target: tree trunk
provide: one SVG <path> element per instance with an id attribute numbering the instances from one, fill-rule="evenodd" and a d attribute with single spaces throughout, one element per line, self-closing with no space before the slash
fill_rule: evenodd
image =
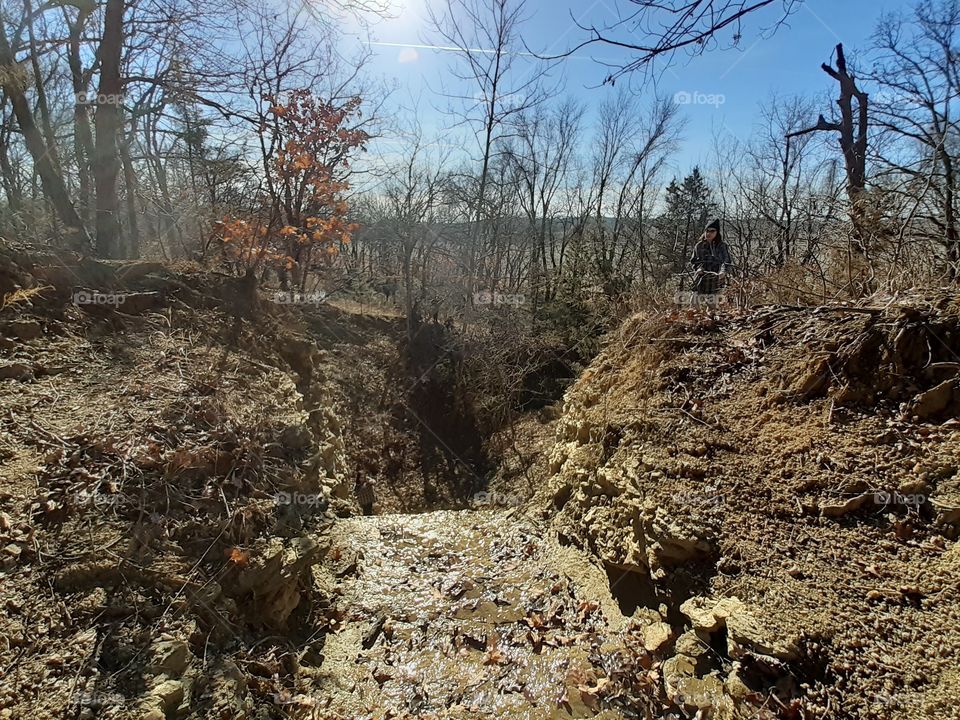
<path id="1" fill-rule="evenodd" d="M 100 257 L 112 258 L 118 255 L 120 234 L 118 180 L 120 168 L 118 137 L 121 124 L 121 104 L 122 86 L 120 72 L 123 38 L 123 16 L 125 8 L 125 0 L 107 0 L 103 36 L 100 48 L 101 64 L 99 89 L 95 118 L 96 135 L 94 161 L 94 177 L 96 192 L 96 250 Z"/>
<path id="2" fill-rule="evenodd" d="M 136 208 L 136 192 L 137 182 L 135 170 L 131 159 L 129 149 L 133 139 L 131 134 L 130 138 L 121 146 L 121 158 L 123 166 L 128 226 L 128 244 L 126 249 L 125 256 L 130 259 L 140 259 L 140 242 Z"/>
<path id="3" fill-rule="evenodd" d="M 69 245 L 78 250 L 86 250 L 89 245 L 89 239 L 81 219 L 71 202 L 63 177 L 53 162 L 48 148 L 41 132 L 37 126 L 28 100 L 25 93 L 25 82 L 18 82 L 17 73 L 12 70 L 18 67 L 8 40 L 4 32 L 0 29 L 0 66 L 5 66 L 11 69 L 8 74 L 12 76 L 5 84 L 5 89 L 24 139 L 25 144 L 33 160 L 35 171 L 40 180 L 44 195 L 50 202 L 57 216 L 66 227 L 66 232 Z"/>
<path id="4" fill-rule="evenodd" d="M 941 156 L 944 168 L 945 189 L 944 198 L 945 236 L 947 268 L 948 276 L 953 282 L 958 276 L 958 254 L 960 254 L 960 231 L 958 231 L 954 202 L 954 179 L 955 171 L 953 165 L 953 159 L 946 150 L 946 145 L 944 141 L 941 145 Z"/>
<path id="5" fill-rule="evenodd" d="M 863 205 L 863 192 L 865 188 L 868 115 L 868 96 L 858 88 L 854 76 L 848 73 L 842 43 L 836 46 L 837 58 L 837 70 L 824 63 L 821 68 L 839 83 L 840 95 L 837 101 L 841 114 L 840 122 L 828 122 L 821 114 L 816 125 L 787 135 L 787 139 L 815 131 L 836 131 L 840 133 L 839 143 L 844 159 L 847 183 L 846 188 L 850 206 L 850 214 L 858 244 L 857 250 L 861 253 L 866 253 L 866 238 L 865 215 Z M 855 120 L 852 105 L 853 98 L 857 98 L 857 116 Z"/>
<path id="6" fill-rule="evenodd" d="M 412 256 L 414 248 L 414 244 L 408 236 L 404 243 L 403 254 L 404 304 L 406 324 L 408 347 L 412 347 L 416 331 L 417 320 L 414 316 L 413 283 L 412 264 Z"/>
<path id="7" fill-rule="evenodd" d="M 159 115 L 163 110 L 162 106 L 145 121 L 146 151 L 146 157 L 149 167 L 153 173 L 153 179 L 159 192 L 159 201 L 155 204 L 159 205 L 160 213 L 157 236 L 158 240 L 172 235 L 177 221 L 174 218 L 174 210 L 167 179 L 166 169 L 161 158 L 161 148 L 159 139 L 158 120 Z"/>
<path id="8" fill-rule="evenodd" d="M 30 52 L 30 61 L 34 76 L 34 87 L 36 95 L 36 105 L 42 129 L 52 163 L 59 173 L 61 166 L 56 137 L 51 121 L 49 107 L 42 70 L 39 61 L 39 51 L 37 47 L 34 29 L 34 13 L 31 0 L 25 0 L 24 5 Z"/>
<path id="9" fill-rule="evenodd" d="M 82 8 L 76 22 L 70 26 L 69 40 L 67 58 L 71 73 L 72 87 L 76 97 L 74 105 L 74 147 L 78 167 L 79 185 L 79 213 L 85 224 L 89 224 L 91 202 L 93 195 L 90 165 L 94 152 L 94 145 L 87 103 L 80 102 L 87 89 L 87 81 L 84 76 L 80 54 L 80 36 L 89 13 Z"/>
<path id="10" fill-rule="evenodd" d="M 9 155 L 9 144 L 12 122 L 7 122 L 0 130 L 0 178 L 6 195 L 9 208 L 15 214 L 21 212 L 23 203 L 22 189 L 18 181 L 17 174 L 12 165 Z"/>

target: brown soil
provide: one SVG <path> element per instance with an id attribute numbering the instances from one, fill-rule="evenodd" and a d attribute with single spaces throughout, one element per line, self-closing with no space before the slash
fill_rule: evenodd
<path id="1" fill-rule="evenodd" d="M 468 416 L 446 423 L 451 387 L 443 383 L 449 364 L 442 327 L 427 324 L 409 365 L 403 361 L 404 324 L 388 309 L 344 303 L 294 308 L 269 302 L 272 292 L 252 296 L 243 280 L 188 266 L 172 268 L 146 263 L 98 263 L 62 253 L 1 249 L 0 260 L 0 408 L 0 718 L 177 718 L 296 717 L 286 697 L 311 692 L 327 636 L 339 626 L 342 588 L 325 583 L 319 565 L 339 567 L 339 557 L 330 558 L 329 529 L 341 518 L 360 512 L 353 491 L 356 474 L 373 476 L 377 513 L 469 506 L 484 479 L 452 437 Z M 76 291 L 120 293 L 121 305 L 75 303 Z"/>
<path id="2" fill-rule="evenodd" d="M 515 718 L 901 718 L 957 717 L 960 581 L 957 409 L 958 307 L 950 297 L 920 296 L 852 308 L 763 310 L 751 315 L 634 317 L 558 406 L 543 407 L 489 437 L 482 436 L 484 398 L 472 397 L 451 330 L 432 322 L 406 347 L 403 322 L 393 311 L 345 304 L 303 308 L 278 305 L 243 280 L 191 267 L 114 263 L 0 249 L 0 660 L 0 718 Z M 358 517 L 354 477 L 374 477 L 376 518 Z M 122 306 L 82 305 L 72 299 L 77 290 L 123 293 Z M 538 376 L 532 394 L 539 398 L 553 379 Z"/>
<path id="3" fill-rule="evenodd" d="M 696 313 L 638 316 L 626 324 L 568 395 L 551 460 L 552 480 L 542 506 L 562 541 L 590 550 L 604 565 L 625 614 L 638 607 L 658 610 L 673 627 L 674 642 L 662 657 L 667 691 L 679 711 L 726 717 L 724 697 L 735 700 L 737 715 L 818 718 L 960 718 L 956 659 L 960 653 L 960 550 L 956 541 L 960 502 L 957 371 L 960 358 L 960 307 L 954 295 L 876 298 L 855 308 L 772 308 L 715 318 Z M 713 663 L 694 662 L 697 643 L 711 648 Z M 715 692 L 700 695 L 684 690 L 694 682 L 707 683 Z"/>
<path id="4" fill-rule="evenodd" d="M 0 620 L 0 717 L 229 717 L 297 677 L 286 661 L 288 639 L 314 626 L 309 614 L 322 612 L 324 598 L 310 583 L 310 569 L 327 551 L 322 538 L 334 511 L 349 513 L 353 505 L 346 490 L 344 448 L 329 391 L 329 362 L 314 344 L 267 317 L 256 333 L 242 311 L 242 287 L 235 280 L 203 272 L 173 274 L 155 267 L 135 278 L 121 276 L 132 265 L 100 265 L 69 258 L 37 263 L 22 256 L 5 257 L 7 276 L 20 272 L 21 291 L 9 296 L 0 316 L 5 340 L 1 367 L 9 369 L 0 387 L 3 486 L 0 495 L 0 583 L 4 605 Z M 126 300 L 118 306 L 76 304 L 68 300 L 71 286 L 123 290 Z M 254 669 L 276 663 L 274 674 Z"/>

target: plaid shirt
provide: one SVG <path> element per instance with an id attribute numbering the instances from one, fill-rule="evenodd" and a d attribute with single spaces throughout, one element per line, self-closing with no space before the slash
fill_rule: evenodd
<path id="1" fill-rule="evenodd" d="M 374 503 L 375 499 L 373 483 L 369 478 L 367 478 L 360 481 L 355 484 L 355 496 L 358 502 L 361 506 L 366 505 L 371 505 Z"/>
<path id="2" fill-rule="evenodd" d="M 717 273 L 731 265 L 731 258 L 726 244 L 721 240 L 712 241 L 701 240 L 695 245 L 690 261 L 695 270 Z"/>

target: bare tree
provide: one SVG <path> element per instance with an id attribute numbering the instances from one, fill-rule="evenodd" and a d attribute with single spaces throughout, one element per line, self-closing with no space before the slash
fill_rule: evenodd
<path id="1" fill-rule="evenodd" d="M 19 21 L 13 21 L 0 13 L 0 80 L 7 100 L 10 104 L 44 191 L 57 215 L 66 228 L 72 245 L 81 249 L 89 245 L 85 227 L 70 197 L 62 170 L 55 161 L 55 148 L 50 146 L 36 120 L 27 92 L 31 78 L 16 59 L 17 53 L 23 48 L 22 33 L 33 17 L 24 6 L 24 12 Z M 8 26 L 12 26 L 12 35 L 7 36 Z M 36 12 L 41 12 L 49 6 L 45 6 Z"/>
<path id="2" fill-rule="evenodd" d="M 810 100 L 799 97 L 781 99 L 775 96 L 760 105 L 760 121 L 750 143 L 744 150 L 746 162 L 735 168 L 738 184 L 749 203 L 749 211 L 763 219 L 769 231 L 773 232 L 775 244 L 772 250 L 772 264 L 780 268 L 795 253 L 798 236 L 802 228 L 801 215 L 815 169 L 810 161 L 812 136 L 808 134 L 797 136 L 792 142 L 784 143 L 784 137 L 802 128 L 813 109 Z"/>
<path id="3" fill-rule="evenodd" d="M 123 46 L 123 17 L 126 7 L 125 0 L 107 0 L 103 34 L 99 49 L 100 65 L 99 91 L 96 104 L 95 123 L 96 136 L 93 160 L 93 170 L 96 193 L 96 249 L 99 256 L 108 258 L 116 257 L 119 251 L 120 224 L 119 219 L 119 199 L 117 182 L 120 169 L 119 149 L 118 140 L 123 121 L 121 107 L 123 91 L 121 76 L 121 65 Z"/>
<path id="4" fill-rule="evenodd" d="M 411 343 L 416 331 L 417 317 L 415 311 L 415 286 L 414 257 L 432 233 L 431 226 L 435 219 L 434 215 L 442 198 L 441 187 L 443 179 L 445 159 L 443 155 L 437 157 L 424 145 L 421 128 L 415 127 L 402 154 L 405 158 L 404 162 L 389 179 L 384 190 L 397 239 L 402 277 L 408 338 Z"/>
<path id="5" fill-rule="evenodd" d="M 615 64 L 603 63 L 612 69 L 603 82 L 613 84 L 619 78 L 632 72 L 649 70 L 655 60 L 663 58 L 668 64 L 679 50 L 697 55 L 722 46 L 736 47 L 741 44 L 743 33 L 743 20 L 748 16 L 776 9 L 773 22 L 760 32 L 769 35 L 776 31 L 804 0 L 630 0 L 615 21 L 601 27 L 577 25 L 589 34 L 589 38 L 558 57 L 568 56 L 582 48 L 597 43 L 635 51 L 639 56 L 625 63 Z M 619 11 L 625 0 L 616 3 Z"/>
<path id="6" fill-rule="evenodd" d="M 507 153 L 519 205 L 529 225 L 530 278 L 529 283 L 534 315 L 541 300 L 550 300 L 554 296 L 562 269 L 563 256 L 558 247 L 557 198 L 569 181 L 569 176 L 582 129 L 583 108 L 573 100 L 565 100 L 554 108 L 538 107 L 528 109 L 519 115 L 516 124 L 516 137 Z"/>
<path id="7" fill-rule="evenodd" d="M 947 274 L 953 279 L 958 278 L 960 254 L 960 232 L 957 203 L 960 127 L 954 113 L 956 101 L 960 94 L 960 52 L 957 44 L 960 31 L 960 2 L 953 0 L 926 1 L 916 6 L 910 14 L 889 15 L 882 20 L 874 36 L 874 61 L 872 77 L 880 86 L 879 100 L 875 104 L 874 122 L 881 132 L 896 141 L 880 152 L 878 159 L 887 172 L 891 171 L 911 179 L 905 189 L 917 199 L 916 209 L 926 210 L 928 196 L 934 199 L 933 206 L 919 216 L 935 229 L 934 233 L 944 248 Z M 914 232 L 923 232 L 922 226 L 914 225 Z M 918 214 L 911 210 L 906 221 Z"/>
<path id="8" fill-rule="evenodd" d="M 836 69 L 825 63 L 820 67 L 839 84 L 839 96 L 837 103 L 840 109 L 840 120 L 827 121 L 821 113 L 815 126 L 786 133 L 787 140 L 818 131 L 838 132 L 840 146 L 844 159 L 846 174 L 846 187 L 858 250 L 866 252 L 868 231 L 864 222 L 863 192 L 866 184 L 866 167 L 868 124 L 868 95 L 858 87 L 854 73 L 848 69 L 842 43 L 836 46 Z M 854 99 L 856 103 L 856 113 L 854 109 Z"/>
<path id="9" fill-rule="evenodd" d="M 607 297 L 617 297 L 629 287 L 635 275 L 646 276 L 650 256 L 644 242 L 657 191 L 655 184 L 670 153 L 674 150 L 683 126 L 673 99 L 655 98 L 646 110 L 642 110 L 632 94 L 622 91 L 618 96 L 602 104 L 599 111 L 598 136 L 594 148 L 587 206 L 590 218 L 584 229 L 593 272 Z"/>
<path id="10" fill-rule="evenodd" d="M 462 67 L 453 71 L 453 75 L 474 91 L 473 95 L 447 95 L 448 99 L 458 102 L 460 106 L 457 112 L 462 122 L 474 132 L 478 145 L 480 166 L 471 203 L 472 232 L 466 251 L 466 291 L 472 296 L 476 279 L 482 239 L 482 221 L 486 204 L 490 170 L 494 152 L 512 120 L 544 99 L 542 82 L 546 69 L 539 66 L 527 73 L 515 66 L 522 47 L 520 33 L 525 11 L 525 0 L 446 0 L 440 13 L 429 7 L 431 25 L 435 33 L 446 44 L 455 48 Z"/>

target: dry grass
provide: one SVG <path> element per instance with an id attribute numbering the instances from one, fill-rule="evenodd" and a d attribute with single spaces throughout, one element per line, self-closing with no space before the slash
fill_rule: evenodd
<path id="1" fill-rule="evenodd" d="M 0 305 L 0 311 L 10 307 L 14 307 L 22 305 L 32 305 L 32 300 L 46 291 L 55 289 L 49 285 L 35 287 L 15 290 L 14 292 L 5 294 Z"/>

